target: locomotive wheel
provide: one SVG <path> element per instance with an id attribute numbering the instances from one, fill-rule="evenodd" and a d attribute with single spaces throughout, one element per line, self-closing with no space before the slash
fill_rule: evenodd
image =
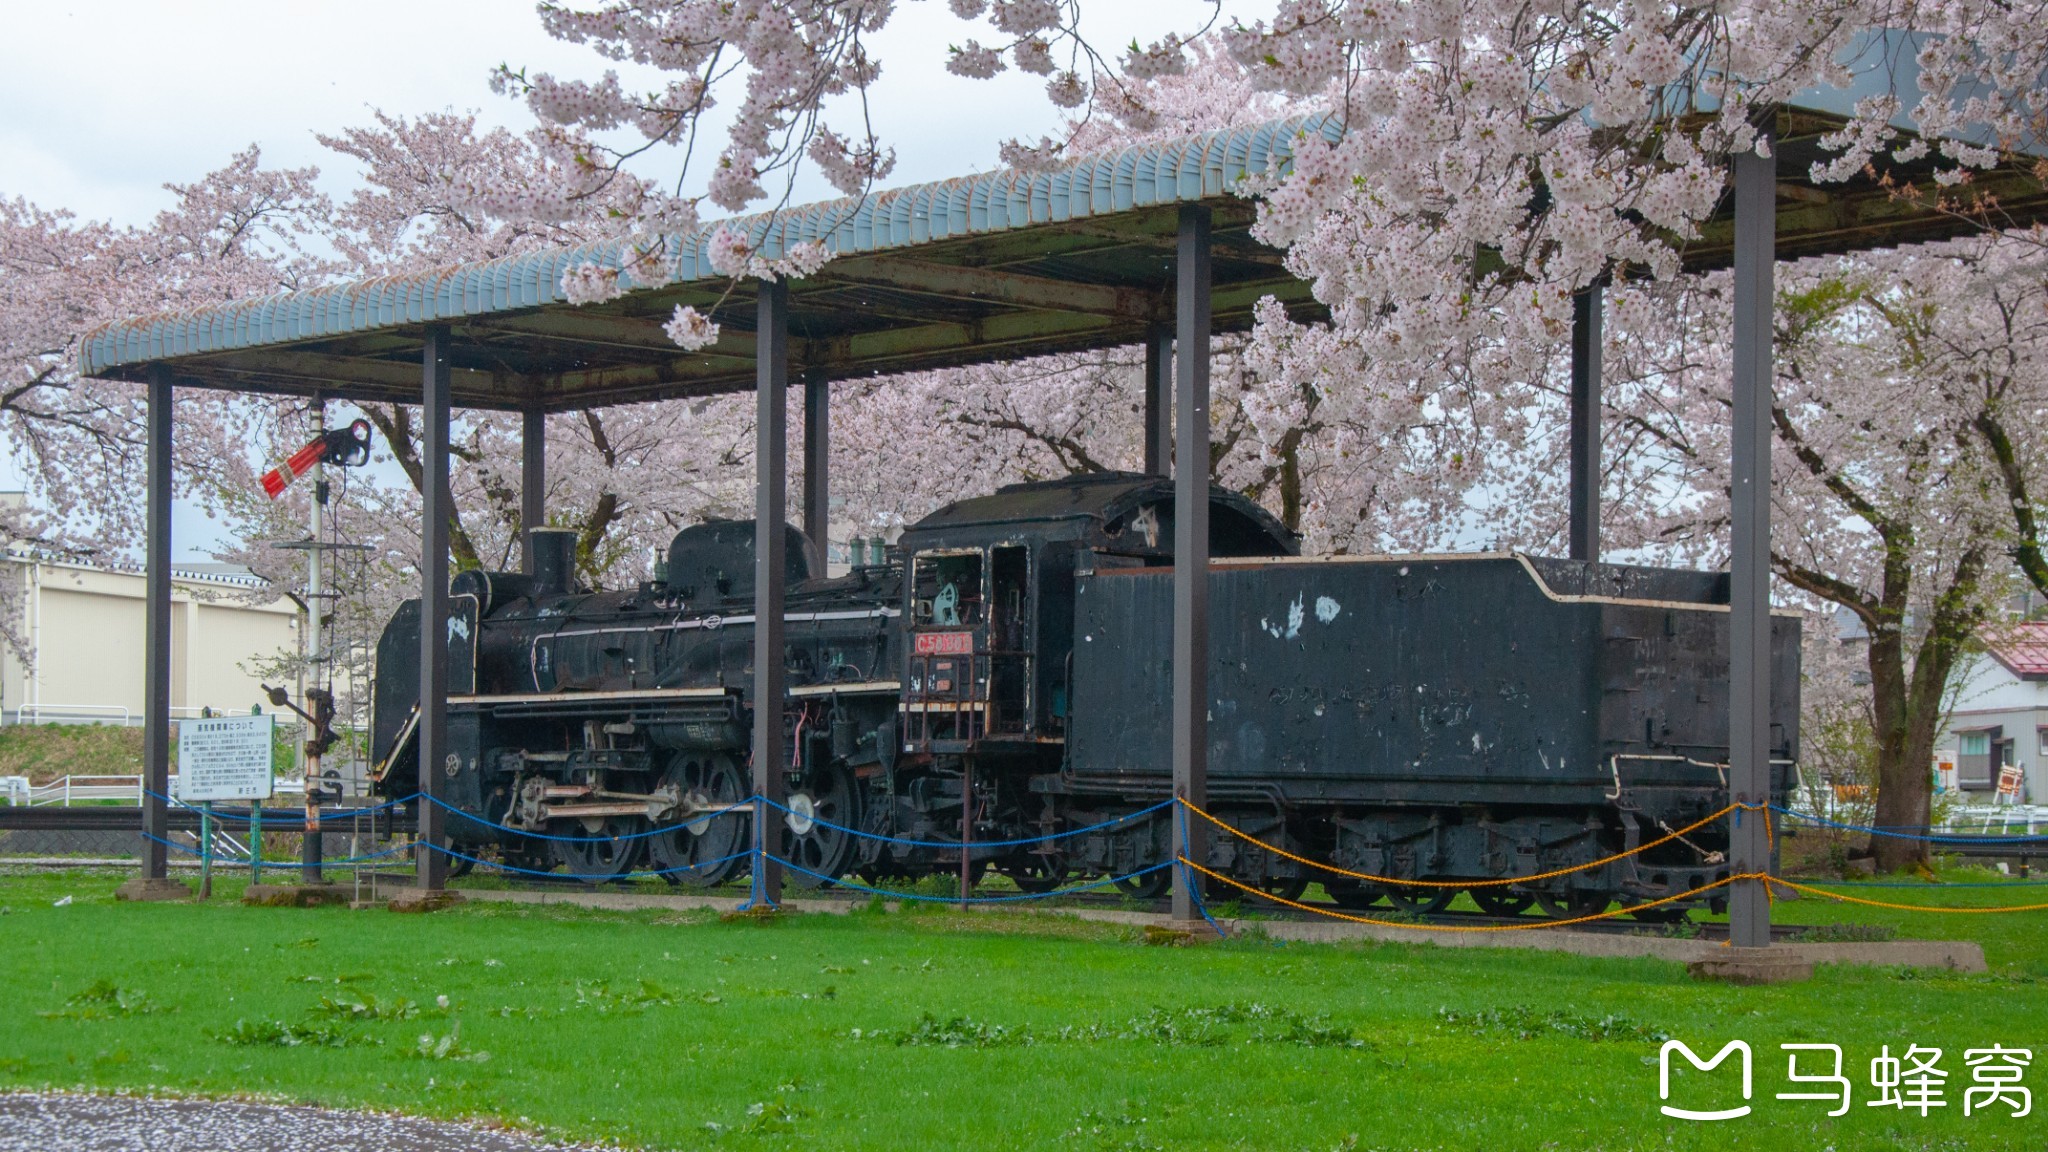
<path id="1" fill-rule="evenodd" d="M 1115 889 L 1126 897 L 1136 900 L 1153 900 L 1165 894 L 1172 884 L 1172 869 L 1162 868 L 1142 875 L 1120 878 L 1114 882 Z"/>
<path id="2" fill-rule="evenodd" d="M 552 834 L 580 837 L 606 837 L 610 839 L 582 839 L 549 841 L 555 858 L 571 874 L 586 884 L 597 885 L 620 879 L 633 872 L 645 850 L 647 837 L 623 838 L 644 830 L 644 821 L 637 817 L 612 816 L 599 821 L 596 829 L 591 829 L 589 821 L 569 821 L 561 831 L 550 830 Z"/>
<path id="3" fill-rule="evenodd" d="M 1481 912 L 1494 916 L 1504 917 L 1521 915 L 1536 901 L 1532 894 L 1514 892 L 1504 886 L 1471 888 L 1467 893 Z"/>
<path id="4" fill-rule="evenodd" d="M 1673 924 L 1685 922 L 1688 918 L 1690 910 L 1686 907 L 1675 903 L 1668 903 L 1645 908 L 1639 907 L 1632 909 L 1629 914 L 1634 919 L 1645 923 L 1662 924 Z"/>
<path id="5" fill-rule="evenodd" d="M 1326 880 L 1324 886 L 1334 902 L 1341 908 L 1352 911 L 1365 911 L 1377 904 L 1385 893 L 1380 887 L 1361 882 L 1344 880 Z"/>
<path id="6" fill-rule="evenodd" d="M 1021 892 L 1028 894 L 1041 894 L 1055 890 L 1067 882 L 1070 871 L 1061 857 L 1031 853 L 1024 853 L 1006 859 L 999 866 L 999 870 L 1015 884 Z"/>
<path id="7" fill-rule="evenodd" d="M 1553 919 L 1569 919 L 1589 916 L 1605 911 L 1612 901 L 1608 893 L 1572 889 L 1563 894 L 1547 893 L 1537 893 L 1534 897 L 1543 914 Z"/>
<path id="8" fill-rule="evenodd" d="M 834 765 L 812 774 L 811 786 L 789 793 L 784 805 L 791 810 L 783 814 L 782 858 L 805 871 L 787 870 L 787 883 L 799 888 L 814 889 L 836 880 L 853 865 L 856 838 L 848 829 L 860 827 L 853 779 L 847 771 Z"/>
<path id="9" fill-rule="evenodd" d="M 1290 902 L 1299 901 L 1307 888 L 1309 880 L 1304 874 L 1290 877 L 1266 875 L 1261 877 L 1254 886 L 1261 892 Z"/>
<path id="10" fill-rule="evenodd" d="M 1458 890 L 1454 888 L 1412 887 L 1389 887 L 1386 892 L 1387 900 L 1396 911 L 1415 916 L 1435 915 L 1442 912 L 1454 899 Z"/>
<path id="11" fill-rule="evenodd" d="M 747 867 L 747 861 L 742 855 L 751 841 L 750 817 L 741 811 L 707 818 L 702 816 L 674 831 L 647 838 L 651 864 L 671 883 L 698 889 L 719 885 Z M 719 809 L 739 803 L 745 796 L 739 768 L 729 755 L 719 752 L 697 754 L 683 753 L 673 758 L 661 784 L 675 787 L 702 808 Z"/>

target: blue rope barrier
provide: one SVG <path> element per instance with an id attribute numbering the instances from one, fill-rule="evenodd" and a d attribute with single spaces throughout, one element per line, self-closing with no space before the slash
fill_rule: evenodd
<path id="1" fill-rule="evenodd" d="M 1036 837 L 997 841 L 973 840 L 966 845 L 974 850 L 1028 846 L 1078 836 L 1137 820 L 1175 804 L 1171 798 L 1147 808 L 1089 826 Z M 960 850 L 963 841 L 930 841 L 887 836 L 847 827 L 813 815 L 805 818 L 820 826 L 865 839 L 911 847 Z M 764 801 L 769 806 L 790 815 L 798 815 L 792 809 L 773 801 Z"/>
<path id="2" fill-rule="evenodd" d="M 1165 861 L 1123 876 L 1106 878 L 1080 885 L 1039 893 L 1024 893 L 1012 896 L 967 897 L 965 902 L 985 904 L 1012 903 L 1041 900 L 1086 892 L 1123 881 L 1132 880 L 1172 866 L 1174 861 Z M 827 876 L 804 868 L 767 853 L 767 858 L 792 871 L 818 879 L 844 889 L 880 896 L 886 899 L 900 899 L 953 904 L 963 903 L 960 896 L 940 896 L 894 891 L 872 887 L 856 882 Z"/>
<path id="3" fill-rule="evenodd" d="M 530 869 L 471 856 L 448 847 L 431 844 L 425 841 L 414 842 L 446 856 L 497 870 L 525 875 L 563 879 L 601 879 L 605 882 L 634 879 L 661 877 L 690 873 L 751 855 L 749 850 L 708 861 L 665 869 L 636 871 L 603 877 L 587 877 L 577 873 Z"/>
<path id="4" fill-rule="evenodd" d="M 1182 880 L 1197 910 L 1219 938 L 1228 936 L 1207 909 L 1192 869 L 1177 856 L 1176 861 Z M 1190 844 L 1186 805 L 1177 803 L 1176 810 L 1183 845 Z"/>
<path id="5" fill-rule="evenodd" d="M 1890 831 L 1880 827 L 1847 824 L 1773 805 L 1771 810 L 1787 817 L 1847 831 L 1932 843 L 1996 846 L 2048 842 L 2048 835 L 2006 836 L 1982 835 L 1969 836 L 1910 833 Z"/>
<path id="6" fill-rule="evenodd" d="M 423 796 L 422 798 L 450 813 L 485 827 L 536 840 L 575 843 L 605 843 L 638 840 L 685 830 L 695 825 L 749 808 L 757 798 L 751 797 L 714 812 L 704 813 L 683 822 L 615 836 L 565 836 L 525 830 L 501 824 L 467 812 L 437 797 Z"/>

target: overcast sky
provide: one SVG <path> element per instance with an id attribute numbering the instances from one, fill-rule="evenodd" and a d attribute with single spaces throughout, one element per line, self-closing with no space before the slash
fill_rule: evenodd
<path id="1" fill-rule="evenodd" d="M 522 129 L 530 122 L 522 106 L 488 91 L 487 74 L 502 61 L 564 76 L 595 77 L 605 64 L 589 49 L 548 39 L 529 0 L 103 0 L 94 2 L 9 3 L 0 65 L 0 194 L 123 223 L 142 223 L 171 202 L 163 183 L 193 181 L 251 142 L 261 145 L 267 163 L 278 166 L 319 165 L 330 193 L 350 187 L 351 163 L 326 153 L 313 137 L 367 121 L 373 108 L 395 113 L 480 109 L 486 123 Z M 942 0 L 907 0 L 873 48 L 885 67 L 871 102 L 878 132 L 898 150 L 898 167 L 888 184 L 909 183 L 993 168 L 1000 140 L 1054 132 L 1059 122 L 1037 79 L 1012 73 L 992 81 L 969 81 L 943 72 L 944 49 L 978 32 L 952 17 Z M 1089 38 L 1104 50 L 1205 18 L 1211 6 L 1201 0 L 1096 0 L 1089 6 Z M 820 181 L 799 189 L 801 201 L 829 194 Z M 1271 4 L 1231 3 L 1228 10 L 1256 15 Z"/>
<path id="2" fill-rule="evenodd" d="M 326 190 L 339 200 L 355 182 L 353 161 L 325 152 L 314 136 L 369 122 L 373 108 L 396 114 L 478 109 L 485 124 L 524 129 L 531 121 L 522 104 L 489 92 L 488 75 L 501 62 L 564 76 L 595 78 L 606 65 L 593 51 L 547 38 L 529 0 L 39 0 L 8 3 L 0 49 L 0 195 L 122 224 L 142 225 L 172 202 L 163 184 L 192 182 L 253 142 L 269 166 L 320 166 Z M 993 169 L 1002 139 L 1056 133 L 1061 119 L 1042 96 L 1042 79 L 1015 74 L 974 82 L 944 72 L 945 46 L 991 32 L 954 19 L 942 0 L 907 0 L 872 49 L 884 68 L 870 102 L 876 130 L 899 155 L 891 186 Z M 1207 18 L 1207 0 L 1092 0 L 1086 33 L 1103 51 Z M 173 528 L 178 559 L 204 559 L 222 530 L 181 501 Z M 1229 0 L 1225 10 L 1249 18 L 1271 9 L 1271 2 Z M 834 194 L 813 178 L 798 185 L 798 203 Z M 0 459 L 0 488 L 22 486 L 12 463 Z M 674 154 L 655 154 L 647 174 L 670 173 Z"/>

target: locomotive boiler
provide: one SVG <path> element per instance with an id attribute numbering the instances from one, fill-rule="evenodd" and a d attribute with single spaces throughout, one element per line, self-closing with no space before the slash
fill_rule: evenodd
<path id="1" fill-rule="evenodd" d="M 905 530 L 888 554 L 827 577 L 809 540 L 787 527 L 785 812 L 749 806 L 754 524 L 745 520 L 696 524 L 677 533 L 656 578 L 628 591 L 589 593 L 573 586 L 573 533 L 535 531 L 533 573 L 464 572 L 451 584 L 449 742 L 437 791 L 458 813 L 446 825 L 456 851 L 602 882 L 645 867 L 684 885 L 714 885 L 745 873 L 757 817 L 799 886 L 959 871 L 964 816 L 972 872 L 998 871 L 1027 892 L 1105 876 L 1137 898 L 1164 891 L 1171 843 L 1170 737 L 1173 486 L 1161 477 L 1107 474 L 1020 485 L 948 505 Z M 1573 915 L 1696 889 L 1728 875 L 1726 827 L 1716 822 L 1670 836 L 1726 805 L 1729 617 L 1727 575 L 1499 554 L 1302 558 L 1287 529 L 1241 494 L 1210 491 L 1209 812 L 1261 842 L 1385 881 L 1326 876 L 1232 834 L 1209 837 L 1208 867 L 1256 889 L 1294 899 L 1314 879 L 1343 907 L 1441 911 L 1464 882 L 1546 874 L 1663 842 L 1584 870 L 1522 884 L 1470 888 L 1482 910 Z M 371 746 L 381 792 L 396 797 L 416 790 L 418 602 L 401 606 L 380 640 Z M 1773 617 L 1771 733 L 1774 795 L 1782 798 L 1797 749 L 1799 623 Z M 1642 910 L 1660 919 L 1721 894 Z"/>

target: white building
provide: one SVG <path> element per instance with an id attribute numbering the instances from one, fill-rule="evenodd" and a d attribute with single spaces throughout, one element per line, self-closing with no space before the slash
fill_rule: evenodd
<path id="1" fill-rule="evenodd" d="M 2019 803 L 2048 802 L 2048 621 L 2019 621 L 1994 626 L 1981 636 L 1985 651 L 1968 658 L 1947 729 L 1937 741 L 1937 758 L 1952 753 L 1956 767 L 1955 782 L 1970 803 L 1991 803 L 2002 767 L 2018 768 L 2023 783 Z"/>
<path id="2" fill-rule="evenodd" d="M 15 589 L 22 605 L 21 632 L 34 651 L 33 662 L 0 645 L 0 722 L 141 723 L 144 709 L 145 576 L 139 569 L 94 566 L 19 550 L 0 555 L 0 580 Z M 298 652 L 300 616 L 297 606 L 282 597 L 252 606 L 239 598 L 265 584 L 245 571 L 220 565 L 174 565 L 171 629 L 171 704 L 173 717 L 196 716 L 203 708 L 244 713 L 260 703 L 269 712 L 258 668 Z"/>

